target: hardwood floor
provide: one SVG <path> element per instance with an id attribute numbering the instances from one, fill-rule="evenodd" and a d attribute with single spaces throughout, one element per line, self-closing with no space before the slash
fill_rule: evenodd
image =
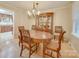
<path id="1" fill-rule="evenodd" d="M 11 32 L 8 32 L 4 33 L 0 33 L 0 58 L 28 58 L 28 50 L 26 50 L 23 52 L 23 56 L 21 57 L 19 56 L 20 52 L 20 48 L 18 44 L 18 39 L 13 39 L 12 37 L 12 33 Z M 62 43 L 61 56 L 61 58 L 75 58 L 79 57 L 78 53 L 76 51 L 73 47 L 74 46 L 71 46 L 67 43 L 63 42 L 65 43 Z M 42 54 L 39 50 L 37 54 L 34 54 L 30 57 L 35 58 L 42 58 L 41 54 Z"/>

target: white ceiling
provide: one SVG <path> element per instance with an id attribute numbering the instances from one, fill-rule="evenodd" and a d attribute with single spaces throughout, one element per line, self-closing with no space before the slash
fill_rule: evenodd
<path id="1" fill-rule="evenodd" d="M 36 1 L 39 3 L 38 8 L 39 6 L 39 10 L 45 9 L 49 9 L 59 7 L 66 5 L 72 2 L 70 1 Z M 4 3 L 9 4 L 14 6 L 21 7 L 27 9 L 25 8 L 30 8 L 28 9 L 32 8 L 32 5 L 33 1 L 1 1 L 0 3 Z"/>

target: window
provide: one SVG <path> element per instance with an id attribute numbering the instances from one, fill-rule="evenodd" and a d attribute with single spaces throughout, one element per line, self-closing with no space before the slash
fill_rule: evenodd
<path id="1" fill-rule="evenodd" d="M 77 37 L 79 37 L 79 2 L 74 2 L 73 5 L 72 13 L 73 17 L 72 16 L 73 22 L 73 34 Z"/>
<path id="2" fill-rule="evenodd" d="M 79 35 L 79 20 L 76 20 L 75 31 L 75 33 Z"/>
<path id="3" fill-rule="evenodd" d="M 76 36 L 79 37 L 79 20 L 75 20 L 74 23 L 74 27 L 73 31 Z"/>

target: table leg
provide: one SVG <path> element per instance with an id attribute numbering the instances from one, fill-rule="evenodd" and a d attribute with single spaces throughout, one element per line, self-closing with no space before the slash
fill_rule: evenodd
<path id="1" fill-rule="evenodd" d="M 44 56 L 44 44 L 43 46 L 43 58 Z"/>

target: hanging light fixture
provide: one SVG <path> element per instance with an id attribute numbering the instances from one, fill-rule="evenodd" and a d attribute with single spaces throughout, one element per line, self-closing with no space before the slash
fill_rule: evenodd
<path id="1" fill-rule="evenodd" d="M 38 9 L 38 4 L 40 3 L 33 2 L 33 7 L 31 11 L 29 10 L 27 10 L 29 16 L 34 16 L 35 18 L 35 16 L 40 14 L 40 11 Z"/>

